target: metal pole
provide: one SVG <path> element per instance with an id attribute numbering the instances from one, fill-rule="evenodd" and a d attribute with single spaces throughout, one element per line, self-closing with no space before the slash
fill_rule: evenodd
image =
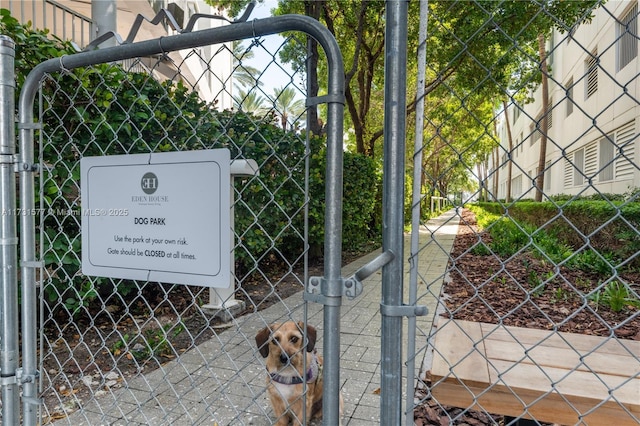
<path id="1" fill-rule="evenodd" d="M 115 0 L 93 0 L 91 3 L 91 15 L 92 22 L 91 41 L 110 32 L 117 33 L 117 9 Z M 116 38 L 111 38 L 101 44 L 102 48 L 107 47 L 116 46 Z"/>
<path id="2" fill-rule="evenodd" d="M 419 235 L 422 194 L 421 193 L 423 145 L 425 91 L 426 69 L 426 44 L 428 13 L 428 0 L 420 0 L 419 44 L 418 46 L 417 65 L 416 112 L 414 153 L 414 164 L 413 181 L 411 241 L 410 268 L 410 287 L 408 304 L 414 306 L 417 302 L 418 270 L 417 266 L 420 247 Z M 407 399 L 407 408 L 405 424 L 409 425 L 414 423 L 414 415 L 413 410 L 408 408 L 409 400 L 412 404 L 415 391 L 415 375 L 416 317 L 411 316 L 408 320 L 407 371 L 406 391 Z"/>
<path id="3" fill-rule="evenodd" d="M 340 387 L 340 321 L 343 285 L 341 274 L 342 258 L 342 206 L 343 184 L 343 123 L 344 101 L 344 71 L 330 73 L 329 78 L 328 93 L 335 96 L 327 105 L 327 151 L 325 201 L 325 206 L 324 278 L 321 291 L 325 299 L 323 314 L 324 324 L 323 337 L 325 350 L 323 352 L 324 359 L 323 372 L 324 381 L 323 394 L 323 425 L 340 425 L 339 395 Z M 342 68 L 342 63 L 336 67 L 330 67 L 333 72 Z"/>
<path id="4" fill-rule="evenodd" d="M 16 202 L 15 157 L 15 71 L 14 67 L 15 45 L 10 38 L 0 35 L 0 123 L 0 206 L 1 210 L 0 223 L 0 255 L 1 269 L 0 284 L 1 310 L 0 319 L 1 323 L 0 348 L 0 382 L 2 402 L 2 423 L 9 425 L 16 425 L 20 423 L 19 389 L 17 377 L 17 370 L 19 357 L 18 344 L 19 340 L 18 333 L 17 250 Z"/>
<path id="5" fill-rule="evenodd" d="M 404 191 L 406 115 L 406 78 L 408 1 L 404 0 L 386 1 L 385 55 L 384 124 L 383 207 L 383 252 L 390 251 L 396 254 L 395 258 L 382 269 L 382 308 L 401 306 L 403 299 L 403 269 L 404 237 L 403 232 L 404 220 L 403 213 Z M 402 316 L 385 314 L 385 309 L 381 309 L 382 318 L 381 367 L 381 402 L 380 425 L 401 425 L 402 388 Z"/>

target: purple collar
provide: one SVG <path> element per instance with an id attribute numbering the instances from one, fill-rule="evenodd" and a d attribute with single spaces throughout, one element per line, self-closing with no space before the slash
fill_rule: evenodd
<path id="1" fill-rule="evenodd" d="M 304 382 L 303 378 L 297 375 L 295 376 L 284 376 L 277 373 L 270 373 L 271 380 L 277 383 L 287 385 L 292 385 L 301 384 Z M 313 382 L 319 375 L 320 371 L 320 367 L 318 362 L 317 355 L 313 353 L 311 362 L 308 368 L 305 379 L 307 383 Z"/>

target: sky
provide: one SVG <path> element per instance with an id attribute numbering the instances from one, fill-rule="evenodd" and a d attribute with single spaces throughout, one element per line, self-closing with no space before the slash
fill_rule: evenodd
<path id="1" fill-rule="evenodd" d="M 278 48 L 282 45 L 284 38 L 278 35 L 272 35 L 260 38 L 262 48 L 258 47 L 251 48 L 255 56 L 249 64 L 260 70 L 264 70 L 266 65 L 266 71 L 260 79 L 263 83 L 262 90 L 268 94 L 272 94 L 275 88 L 282 87 L 291 81 L 291 75 L 293 73 L 288 65 L 274 63 L 274 56 L 278 59 L 277 54 Z M 266 18 L 271 16 L 271 10 L 277 7 L 277 0 L 266 0 L 262 3 L 258 2 L 249 19 L 249 20 Z M 301 82 L 297 75 L 294 82 L 299 87 Z M 243 44 L 247 47 L 252 40 L 247 40 Z"/>

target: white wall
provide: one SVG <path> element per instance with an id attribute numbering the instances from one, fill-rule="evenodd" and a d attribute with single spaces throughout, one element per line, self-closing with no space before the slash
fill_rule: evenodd
<path id="1" fill-rule="evenodd" d="M 640 188 L 640 173 L 637 169 L 640 156 L 640 144 L 637 137 L 638 129 L 637 118 L 640 113 L 640 88 L 638 84 L 640 65 L 640 45 L 638 56 L 621 70 L 617 70 L 618 38 L 616 22 L 612 17 L 621 18 L 638 1 L 610 1 L 597 10 L 591 23 L 580 25 L 572 36 L 555 32 L 549 95 L 552 101 L 552 127 L 548 129 L 548 140 L 546 162 L 551 165 L 544 191 L 546 195 L 559 194 L 591 194 L 597 191 L 605 193 L 623 193 L 632 188 Z M 533 198 L 533 192 L 529 190 L 537 168 L 540 145 L 539 141 L 531 144 L 531 123 L 542 112 L 541 91 L 540 87 L 533 95 L 534 102 L 524 106 L 524 111 L 515 122 L 511 121 L 514 143 L 525 142 L 512 153 L 514 164 L 512 175 L 514 184 L 521 178 L 523 188 L 521 193 L 512 192 L 512 198 Z M 626 145 L 625 155 L 634 156 L 635 163 L 631 164 L 615 149 L 614 180 L 601 181 L 599 174 L 600 164 L 589 174 L 591 185 L 586 178 L 584 183 L 565 182 L 565 175 L 574 165 L 565 163 L 565 158 L 574 159 L 574 152 L 582 148 L 587 148 L 599 158 L 600 150 L 593 151 L 594 144 L 608 134 L 618 138 L 616 142 L 631 142 L 633 146 Z M 599 59 L 597 91 L 590 97 L 586 97 L 587 77 L 587 61 L 589 53 L 597 50 Z M 498 133 L 502 143 L 501 158 L 508 146 L 503 113 L 501 113 Z M 499 173 L 499 198 L 505 198 L 507 167 L 501 167 Z M 573 80 L 573 112 L 567 116 L 567 84 Z M 509 120 L 513 119 L 513 104 L 509 108 Z"/>

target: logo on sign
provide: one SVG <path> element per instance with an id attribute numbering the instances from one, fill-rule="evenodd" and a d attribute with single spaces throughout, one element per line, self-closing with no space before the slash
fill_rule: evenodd
<path id="1" fill-rule="evenodd" d="M 155 174 L 151 172 L 146 172 L 143 176 L 141 180 L 141 187 L 144 193 L 149 194 L 153 194 L 157 190 L 158 186 L 158 179 Z"/>

